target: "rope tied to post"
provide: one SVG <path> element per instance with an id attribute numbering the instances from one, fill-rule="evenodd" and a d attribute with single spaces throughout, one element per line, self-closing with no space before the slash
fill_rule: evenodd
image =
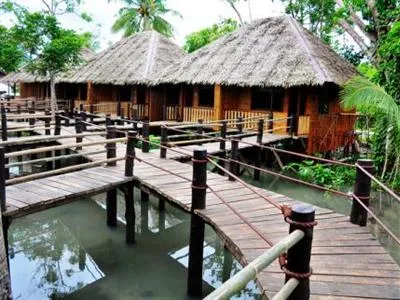
<path id="1" fill-rule="evenodd" d="M 310 271 L 306 273 L 299 273 L 293 272 L 287 269 L 287 253 L 281 253 L 279 257 L 279 264 L 282 271 L 289 277 L 294 278 L 300 280 L 302 280 L 310 278 L 313 272 L 312 268 L 310 266 Z"/>

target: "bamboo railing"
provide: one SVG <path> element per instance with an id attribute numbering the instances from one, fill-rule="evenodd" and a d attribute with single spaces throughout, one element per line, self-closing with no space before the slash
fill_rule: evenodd
<path id="1" fill-rule="evenodd" d="M 297 135 L 307 135 L 309 134 L 310 124 L 310 116 L 299 116 L 298 119 L 298 126 Z"/>
<path id="2" fill-rule="evenodd" d="M 256 122 L 260 119 L 267 119 L 268 117 L 268 113 L 264 112 L 256 111 L 248 111 L 230 110 L 226 110 L 224 114 L 224 119 L 229 120 L 227 125 L 230 127 L 235 127 L 236 125 L 236 120 L 240 117 L 244 118 L 243 124 L 243 128 L 246 129 L 252 129 L 256 127 Z"/>
<path id="3" fill-rule="evenodd" d="M 172 105 L 170 106 L 166 106 L 166 120 L 170 121 L 174 120 L 178 120 L 180 116 L 179 117 L 179 112 L 180 106 L 178 105 Z"/>
<path id="4" fill-rule="evenodd" d="M 184 108 L 183 121 L 186 122 L 196 122 L 200 119 L 201 119 L 205 122 L 209 122 L 214 120 L 215 119 L 214 108 L 204 107 L 195 107 L 197 108 L 191 107 L 186 107 Z"/>

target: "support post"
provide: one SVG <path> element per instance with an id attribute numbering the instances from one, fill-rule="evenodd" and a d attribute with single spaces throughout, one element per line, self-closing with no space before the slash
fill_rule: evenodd
<path id="1" fill-rule="evenodd" d="M 289 133 L 292 137 L 295 133 L 295 114 L 291 114 L 289 121 Z"/>
<path id="2" fill-rule="evenodd" d="M 61 118 L 60 113 L 57 112 L 55 115 L 55 126 L 54 135 L 60 135 L 61 131 Z M 68 125 L 69 123 L 69 119 L 65 119 L 68 120 Z"/>
<path id="3" fill-rule="evenodd" d="M 354 195 L 357 196 L 368 208 L 369 204 L 371 187 L 371 178 L 364 173 L 360 168 L 361 167 L 367 171 L 372 174 L 374 166 L 373 165 L 373 161 L 369 159 L 358 159 L 357 163 L 360 167 L 357 167 L 356 174 L 356 179 L 354 189 Z M 361 206 L 357 200 L 353 196 L 352 206 L 350 216 L 350 222 L 362 226 L 366 226 L 367 222 L 367 211 Z"/>
<path id="4" fill-rule="evenodd" d="M 64 115 L 66 118 L 64 120 L 64 124 L 66 127 L 70 126 L 70 111 L 65 110 Z"/>
<path id="5" fill-rule="evenodd" d="M 80 117 L 76 117 L 78 118 L 75 118 L 75 128 L 76 134 L 81 134 L 82 132 L 82 122 Z M 82 143 L 82 137 L 76 137 L 76 143 Z M 76 147 L 76 150 L 82 150 L 82 148 L 83 147 L 80 146 Z"/>
<path id="6" fill-rule="evenodd" d="M 270 112 L 268 115 L 268 125 L 267 130 L 268 128 L 268 133 L 273 133 L 273 113 Z"/>
<path id="7" fill-rule="evenodd" d="M 79 106 L 79 110 L 81 113 L 84 109 L 84 105 L 81 103 Z"/>
<path id="8" fill-rule="evenodd" d="M 82 123 L 82 131 L 87 131 L 87 125 L 86 123 L 87 119 L 87 115 L 85 111 L 81 111 L 80 114 L 81 119 Z"/>
<path id="9" fill-rule="evenodd" d="M 225 120 L 224 119 L 221 123 L 220 134 L 221 138 L 220 143 L 220 154 L 221 160 L 218 161 L 218 163 L 221 167 L 225 168 L 225 160 L 223 159 L 226 159 L 226 143 L 227 127 L 227 121 Z M 218 168 L 218 173 L 219 175 L 224 176 L 225 174 L 225 172 L 220 168 Z"/>
<path id="10" fill-rule="evenodd" d="M 51 119 L 50 118 L 46 118 L 44 119 L 45 125 L 45 135 L 51 135 L 50 124 Z M 45 116 L 49 116 L 50 114 L 50 110 L 49 112 L 46 108 L 45 112 Z"/>
<path id="11" fill-rule="evenodd" d="M 296 230 L 300 230 L 304 231 L 305 235 L 300 241 L 288 250 L 287 255 L 287 263 L 286 268 L 291 272 L 302 274 L 306 274 L 310 272 L 310 264 L 313 233 L 313 226 L 305 227 L 300 224 L 303 223 L 311 223 L 315 221 L 315 211 L 313 207 L 308 205 L 295 204 L 292 208 L 292 212 L 290 219 L 298 224 L 292 223 L 289 228 L 289 234 Z M 296 288 L 288 298 L 290 300 L 308 300 L 310 297 L 310 289 L 309 278 L 301 279 L 300 282 Z M 285 281 L 286 283 L 291 277 L 286 274 Z"/>
<path id="12" fill-rule="evenodd" d="M 8 137 L 7 128 L 7 119 L 6 110 L 3 104 L 1 107 L 1 119 L 2 137 L 2 141 L 7 141 Z"/>
<path id="13" fill-rule="evenodd" d="M 145 141 L 149 141 L 149 123 L 148 121 L 144 121 L 143 124 L 142 133 L 142 137 L 144 141 L 142 141 L 142 152 L 144 153 L 148 153 L 150 149 L 150 144 L 147 142 Z"/>
<path id="14" fill-rule="evenodd" d="M 141 190 L 141 201 L 148 202 L 149 200 L 149 193 L 145 192 L 146 191 Z"/>
<path id="15" fill-rule="evenodd" d="M 206 149 L 200 149 L 202 148 L 194 150 L 193 161 L 192 197 L 191 208 L 191 218 L 190 235 L 189 252 L 188 275 L 188 294 L 192 296 L 200 296 L 202 293 L 202 276 L 203 254 L 204 233 L 205 225 L 203 219 L 193 212 L 197 209 L 204 209 L 206 206 L 206 189 L 207 167 L 207 153 Z"/>
<path id="16" fill-rule="evenodd" d="M 29 118 L 29 124 L 32 128 L 35 124 L 35 117 L 31 117 L 33 118 Z M 28 113 L 31 114 L 35 114 L 35 110 L 34 106 L 30 106 L 28 109 Z"/>
<path id="17" fill-rule="evenodd" d="M 260 145 L 262 145 L 263 134 L 264 128 L 264 119 L 260 119 L 258 122 L 258 128 L 257 139 L 257 143 Z M 255 167 L 260 168 L 261 164 L 262 149 L 259 147 L 255 146 Z M 260 180 L 260 170 L 254 169 L 254 180 Z"/>
<path id="18" fill-rule="evenodd" d="M 114 124 L 113 123 L 111 119 L 111 115 L 110 114 L 106 114 L 106 121 L 105 119 L 106 126 L 110 126 Z"/>
<path id="19" fill-rule="evenodd" d="M 135 221 L 136 217 L 134 203 L 134 186 L 133 181 L 126 183 L 125 194 L 125 208 L 126 230 L 126 243 L 131 244 L 135 243 Z M 128 131 L 128 139 L 126 149 L 125 175 L 125 176 L 129 177 L 133 177 L 134 163 L 135 152 L 136 136 L 136 132 L 132 131 Z"/>
<path id="20" fill-rule="evenodd" d="M 243 132 L 243 126 L 244 128 L 243 124 L 244 126 L 243 121 L 243 117 L 238 117 L 237 122 L 237 127 L 239 134 L 242 134 Z"/>
<path id="21" fill-rule="evenodd" d="M 114 142 L 112 143 L 107 143 L 106 145 L 107 159 L 115 158 L 116 156 L 116 143 Z M 116 137 L 116 128 L 113 126 L 107 126 L 107 132 L 106 139 L 115 139 Z M 115 166 L 118 164 L 115 162 L 109 162 L 108 161 L 107 166 Z"/>
<path id="22" fill-rule="evenodd" d="M 196 137 L 201 139 L 203 134 L 203 127 L 202 125 L 204 120 L 203 119 L 199 119 L 198 121 L 199 125 L 197 126 L 196 131 L 198 135 L 198 137 Z M 200 142 L 198 143 L 196 144 L 200 146 L 203 144 Z"/>
<path id="23" fill-rule="evenodd" d="M 89 105 L 90 118 L 90 122 L 92 123 L 94 119 L 94 105 L 92 104 Z"/>
<path id="24" fill-rule="evenodd" d="M 2 212 L 6 212 L 6 184 L 7 174 L 6 176 L 7 171 L 5 166 L 7 163 L 7 161 L 5 157 L 6 150 L 4 147 L 0 147 L 0 208 Z"/>
<path id="25" fill-rule="evenodd" d="M 162 126 L 161 129 L 161 139 L 160 144 L 161 142 L 160 153 L 160 158 L 164 158 L 165 160 L 167 153 L 167 146 L 168 138 L 167 131 L 168 129 L 166 127 Z"/>
<path id="26" fill-rule="evenodd" d="M 233 174 L 237 176 L 238 172 L 238 165 L 235 161 L 239 160 L 238 159 L 239 155 L 239 144 L 237 140 L 231 140 L 231 159 L 229 163 L 229 171 Z M 229 176 L 229 180 L 232 181 L 236 180 L 231 176 Z M 232 160 L 236 160 L 234 161 Z"/>
<path id="27" fill-rule="evenodd" d="M 21 114 L 21 105 L 19 104 L 17 104 L 17 114 Z"/>

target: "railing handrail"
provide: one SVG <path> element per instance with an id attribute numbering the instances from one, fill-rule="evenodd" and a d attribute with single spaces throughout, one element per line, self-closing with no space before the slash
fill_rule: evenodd
<path id="1" fill-rule="evenodd" d="M 255 279 L 258 274 L 267 267 L 284 252 L 292 247 L 304 237 L 305 233 L 300 229 L 294 231 L 273 246 L 261 255 L 228 280 L 206 297 L 205 296 L 204 300 L 208 300 L 227 299 L 235 294 L 245 287 L 249 281 Z"/>

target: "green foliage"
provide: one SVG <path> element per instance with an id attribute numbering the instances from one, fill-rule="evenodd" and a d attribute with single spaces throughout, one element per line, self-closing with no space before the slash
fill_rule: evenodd
<path id="1" fill-rule="evenodd" d="M 371 81 L 374 82 L 376 79 L 378 75 L 378 70 L 373 66 L 369 63 L 360 63 L 357 67 L 358 71 L 365 77 Z"/>
<path id="2" fill-rule="evenodd" d="M 379 66 L 378 64 L 379 78 L 379 83 L 383 85 L 388 93 L 394 97 L 399 104 L 400 102 L 400 36 L 400 21 L 396 21 L 393 25 L 389 32 L 385 36 L 382 40 L 378 50 L 378 53 L 381 59 Z"/>
<path id="3" fill-rule="evenodd" d="M 353 182 L 355 178 L 355 169 L 338 166 L 328 166 L 310 161 L 304 161 L 300 163 L 291 163 L 284 167 L 284 171 L 291 175 L 293 174 L 300 179 L 307 182 L 330 188 L 337 189 L 346 186 L 349 182 Z"/>
<path id="4" fill-rule="evenodd" d="M 150 150 L 157 149 L 159 149 L 159 146 L 161 142 L 159 136 L 149 135 L 150 146 Z M 136 146 L 138 148 L 142 148 L 143 142 L 139 140 Z"/>
<path id="5" fill-rule="evenodd" d="M 178 12 L 167 8 L 166 5 L 165 0 L 122 0 L 127 6 L 120 9 L 118 18 L 112 26 L 112 31 L 117 32 L 123 30 L 125 37 L 137 32 L 148 30 L 154 30 L 167 37 L 173 37 L 173 26 L 163 17 L 166 15 L 171 14 L 169 15 L 181 16 Z"/>
<path id="6" fill-rule="evenodd" d="M 24 54 L 18 46 L 18 42 L 14 37 L 13 32 L 5 27 L 0 25 L 0 70 L 7 72 L 5 73 L 16 71 L 23 61 L 24 57 Z"/>
<path id="7" fill-rule="evenodd" d="M 62 29 L 55 17 L 50 15 L 36 12 L 36 13 L 25 12 L 16 25 L 12 28 L 15 37 L 20 43 L 20 47 L 28 56 L 26 68 L 29 71 L 44 76 L 54 76 L 59 73 L 64 72 L 75 66 L 81 62 L 80 55 L 80 51 L 84 44 L 85 40 L 82 36 L 76 34 L 74 31 Z"/>
<path id="8" fill-rule="evenodd" d="M 190 53 L 214 41 L 222 36 L 226 34 L 234 31 L 237 29 L 238 25 L 237 21 L 230 19 L 224 19 L 218 23 L 211 26 L 190 34 L 185 38 L 185 42 L 183 46 L 184 50 Z"/>

